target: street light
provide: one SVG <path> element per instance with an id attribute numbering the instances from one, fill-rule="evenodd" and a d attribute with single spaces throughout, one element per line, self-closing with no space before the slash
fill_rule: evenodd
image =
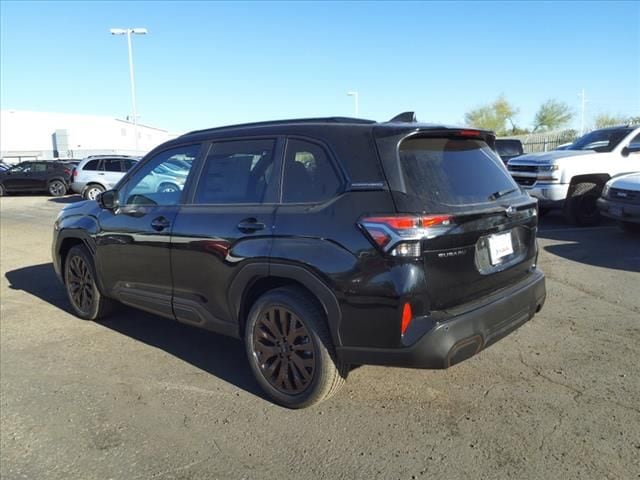
<path id="1" fill-rule="evenodd" d="M 109 32 L 113 35 L 127 35 L 129 67 L 131 91 L 134 130 L 135 146 L 136 153 L 138 153 L 138 143 L 137 118 L 134 71 L 132 51 L 131 35 L 146 35 L 148 32 L 146 28 L 129 28 L 125 29 L 119 28 L 112 28 Z"/>
<path id="2" fill-rule="evenodd" d="M 354 98 L 354 104 L 355 116 L 357 117 L 359 114 L 359 95 L 358 91 L 348 91 L 347 94 L 349 96 L 353 96 Z"/>

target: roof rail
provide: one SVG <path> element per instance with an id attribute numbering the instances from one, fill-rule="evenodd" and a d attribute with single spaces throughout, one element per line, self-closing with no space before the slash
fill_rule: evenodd
<path id="1" fill-rule="evenodd" d="M 411 111 L 407 111 L 399 114 L 395 116 L 390 120 L 389 119 L 388 123 L 398 122 L 407 123 L 417 123 L 415 112 Z"/>
<path id="2" fill-rule="evenodd" d="M 317 118 L 311 118 L 291 119 L 256 122 L 217 127 L 191 131 L 183 135 L 184 136 L 200 133 L 208 132 L 212 132 L 230 129 L 248 127 L 256 127 L 285 124 L 301 124 L 314 123 L 361 124 L 372 124 L 376 123 L 375 121 L 358 118 L 346 117 L 319 117 Z"/>

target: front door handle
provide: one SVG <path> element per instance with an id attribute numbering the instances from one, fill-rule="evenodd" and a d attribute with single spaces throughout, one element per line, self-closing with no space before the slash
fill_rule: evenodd
<path id="1" fill-rule="evenodd" d="M 240 222 L 237 227 L 241 232 L 246 233 L 251 233 L 257 231 L 262 230 L 266 227 L 264 223 L 260 223 L 254 218 L 249 218 Z"/>
<path id="2" fill-rule="evenodd" d="M 151 221 L 151 226 L 152 228 L 157 231 L 161 231 L 169 227 L 170 223 L 168 219 L 162 216 L 160 216 Z"/>

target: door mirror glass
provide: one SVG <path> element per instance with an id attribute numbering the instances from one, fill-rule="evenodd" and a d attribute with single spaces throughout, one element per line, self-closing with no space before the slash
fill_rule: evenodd
<path id="1" fill-rule="evenodd" d="M 119 196 L 117 190 L 108 190 L 98 195 L 96 199 L 98 204 L 101 208 L 114 211 L 119 208 Z"/>

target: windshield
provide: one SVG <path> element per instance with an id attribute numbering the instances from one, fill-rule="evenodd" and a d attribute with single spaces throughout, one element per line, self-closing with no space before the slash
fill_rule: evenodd
<path id="1" fill-rule="evenodd" d="M 436 211 L 444 206 L 473 204 L 490 202 L 507 195 L 519 192 L 519 188 L 504 167 L 502 162 L 484 141 L 471 139 L 431 138 L 416 138 L 403 141 L 399 151 L 407 195 L 418 197 L 425 207 Z"/>
<path id="2" fill-rule="evenodd" d="M 568 150 L 592 150 L 598 152 L 610 152 L 633 130 L 629 128 L 623 128 L 621 129 L 611 129 L 597 130 L 584 135 L 566 148 Z"/>

